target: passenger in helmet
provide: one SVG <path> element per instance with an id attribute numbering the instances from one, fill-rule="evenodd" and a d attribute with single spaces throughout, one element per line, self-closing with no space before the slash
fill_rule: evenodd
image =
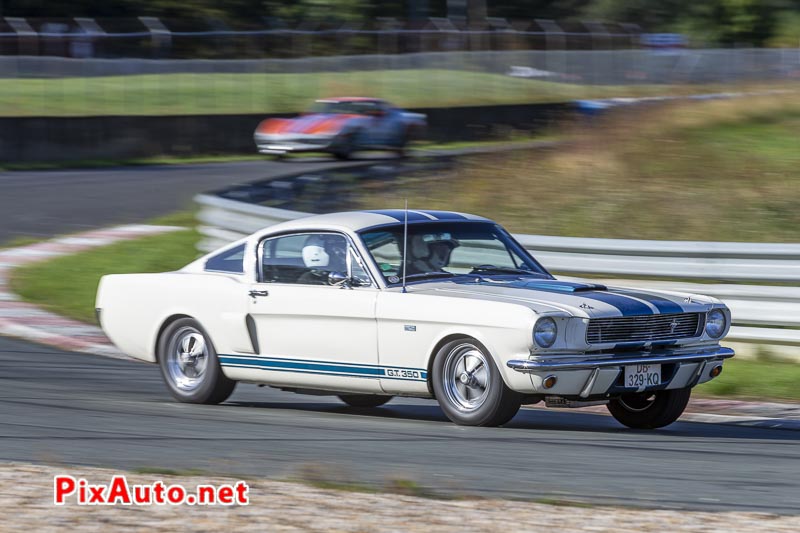
<path id="1" fill-rule="evenodd" d="M 320 269 L 328 267 L 330 260 L 330 255 L 326 252 L 322 236 L 318 235 L 313 235 L 308 237 L 302 250 L 302 256 L 304 264 L 307 268 Z"/>

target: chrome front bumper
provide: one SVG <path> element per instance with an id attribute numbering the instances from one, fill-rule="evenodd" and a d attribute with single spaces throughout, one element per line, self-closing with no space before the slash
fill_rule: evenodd
<path id="1" fill-rule="evenodd" d="M 717 346 L 711 346 L 697 349 L 681 349 L 615 354 L 578 354 L 528 360 L 511 360 L 506 363 L 509 368 L 530 377 L 533 393 L 583 399 L 592 398 L 599 399 L 643 391 L 692 387 L 713 378 L 716 374 L 708 372 L 721 365 L 723 360 L 734 357 L 733 349 Z M 635 388 L 625 388 L 623 370 L 627 365 L 647 365 L 658 364 L 663 366 L 662 382 L 658 385 Z M 553 377 L 555 385 L 548 387 L 545 380 Z"/>
<path id="2" fill-rule="evenodd" d="M 256 135 L 254 140 L 260 153 L 267 154 L 278 154 L 294 152 L 326 151 L 330 146 L 332 138 L 325 137 L 316 138 L 264 136 Z"/>
<path id="3" fill-rule="evenodd" d="M 603 354 L 587 360 L 585 355 L 575 356 L 583 358 L 579 360 L 570 360 L 563 356 L 559 359 L 511 360 L 506 363 L 508 367 L 519 372 L 527 373 L 566 370 L 582 370 L 609 367 L 618 367 L 630 365 L 649 364 L 690 363 L 725 359 L 733 357 L 735 353 L 732 349 L 719 346 L 713 348 L 689 352 L 670 352 L 640 353 L 630 356 L 622 356 L 614 354 Z"/>

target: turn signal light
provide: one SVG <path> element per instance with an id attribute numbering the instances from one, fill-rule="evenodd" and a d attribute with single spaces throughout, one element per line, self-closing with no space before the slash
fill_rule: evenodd
<path id="1" fill-rule="evenodd" d="M 557 377 L 553 375 L 551 375 L 546 377 L 543 381 L 543 385 L 545 389 L 549 389 L 553 387 L 556 383 L 557 381 Z"/>
<path id="2" fill-rule="evenodd" d="M 716 365 L 718 366 L 713 367 L 710 372 L 710 376 L 711 378 L 715 378 L 721 374 L 722 372 L 722 368 L 724 368 L 720 365 Z"/>

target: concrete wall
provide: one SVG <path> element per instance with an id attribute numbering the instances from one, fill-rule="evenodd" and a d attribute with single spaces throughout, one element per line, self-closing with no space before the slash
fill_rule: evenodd
<path id="1" fill-rule="evenodd" d="M 0 117 L 0 161 L 10 163 L 140 158 L 161 155 L 223 154 L 255 153 L 252 135 L 258 123 L 269 116 L 292 116 L 288 115 L 194 115 L 188 116 L 24 117 Z M 422 109 L 414 110 L 428 115 L 429 121 L 428 139 L 440 141 L 479 140 L 502 134 L 513 128 L 528 131 L 540 130 L 572 112 L 571 104 L 544 104 L 540 105 L 515 105 Z"/>

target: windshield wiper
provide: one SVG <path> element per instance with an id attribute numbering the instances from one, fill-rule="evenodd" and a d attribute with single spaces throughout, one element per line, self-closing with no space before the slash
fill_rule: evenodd
<path id="1" fill-rule="evenodd" d="M 406 280 L 416 280 L 428 278 L 447 277 L 453 277 L 457 275 L 449 272 L 441 271 L 435 272 L 431 272 L 426 272 L 406 275 Z"/>
<path id="2" fill-rule="evenodd" d="M 516 268 L 506 267 L 501 267 L 493 265 L 482 265 L 473 267 L 470 273 L 491 272 L 513 274 L 523 274 L 528 275 L 541 276 L 541 273 L 529 270 Z"/>

